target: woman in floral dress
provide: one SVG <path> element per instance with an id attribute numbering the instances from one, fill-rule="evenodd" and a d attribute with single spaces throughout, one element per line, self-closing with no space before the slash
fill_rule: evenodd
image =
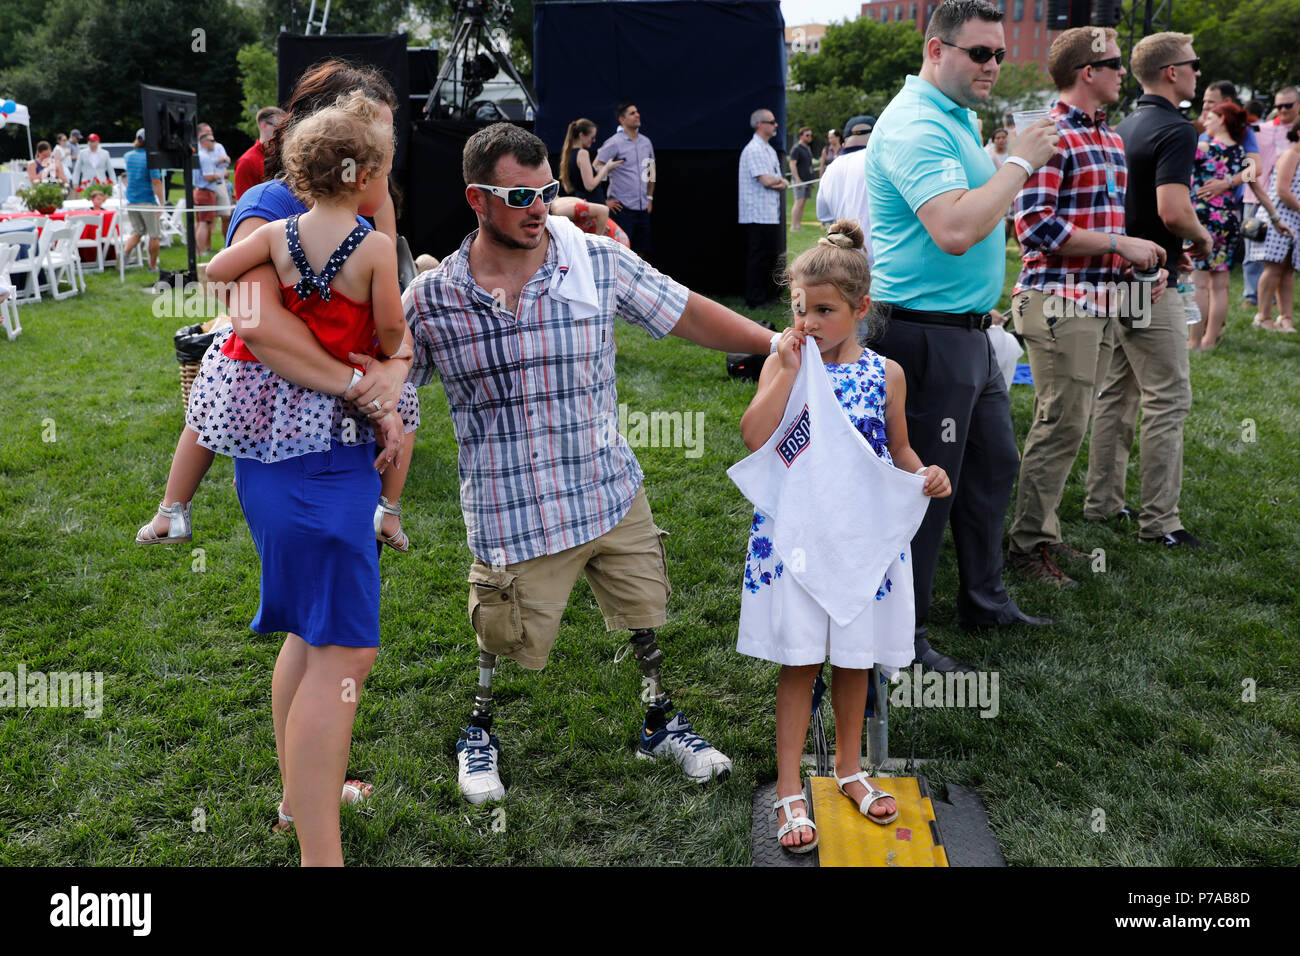
<path id="1" fill-rule="evenodd" d="M 1241 225 L 1238 214 L 1232 207 L 1233 193 L 1231 188 L 1215 189 L 1209 185 L 1217 181 L 1227 181 L 1246 169 L 1246 155 L 1241 142 L 1246 130 L 1247 116 L 1242 108 L 1231 102 L 1223 101 L 1201 114 L 1206 133 L 1198 143 L 1191 187 L 1198 219 L 1214 239 L 1210 258 L 1194 260 L 1197 301 L 1203 320 L 1189 327 L 1189 349 L 1207 351 L 1215 347 L 1222 337 L 1228 304 L 1228 288 L 1230 269 L 1235 265 Z M 1276 210 L 1258 183 L 1251 180 L 1250 186 L 1271 217 L 1276 217 Z"/>

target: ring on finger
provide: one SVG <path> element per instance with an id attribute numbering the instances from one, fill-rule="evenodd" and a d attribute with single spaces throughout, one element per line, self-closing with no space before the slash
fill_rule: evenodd
<path id="1" fill-rule="evenodd" d="M 381 406 L 378 400 L 373 400 L 369 403 L 373 411 L 377 412 L 381 410 Z"/>

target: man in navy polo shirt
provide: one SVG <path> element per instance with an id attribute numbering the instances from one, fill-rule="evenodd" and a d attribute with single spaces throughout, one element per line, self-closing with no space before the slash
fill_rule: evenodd
<path id="1" fill-rule="evenodd" d="M 917 620 L 916 659 L 925 666 L 944 671 L 970 669 L 930 647 L 925 625 L 944 528 L 951 521 L 959 571 L 958 622 L 967 628 L 1021 624 L 1041 626 L 1052 622 L 1023 614 L 1002 583 L 1002 526 L 1018 464 L 1007 390 L 984 329 L 1001 294 L 1005 276 L 1005 212 L 1028 177 L 1054 153 L 1059 135 L 1051 118 L 1041 120 L 1012 142 L 1008 159 L 998 170 L 983 148 L 972 106 L 987 102 L 1005 53 L 1001 11 L 984 0 L 947 0 L 937 8 L 926 29 L 923 66 L 880 116 L 864 153 L 874 261 L 871 297 L 888 323 L 878 338 L 863 330 L 864 343 L 901 364 L 906 376 L 908 433 L 918 455 L 953 475 L 953 496 L 933 502 L 912 544 Z"/>

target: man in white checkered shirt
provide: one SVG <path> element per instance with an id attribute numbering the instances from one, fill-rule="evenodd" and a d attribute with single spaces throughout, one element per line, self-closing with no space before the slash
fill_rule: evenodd
<path id="1" fill-rule="evenodd" d="M 509 656 L 530 670 L 544 667 L 574 583 L 585 573 L 609 629 L 631 629 L 631 652 L 641 666 L 651 703 L 636 747 L 638 757 L 673 759 L 697 783 L 730 775 L 731 761 L 695 733 L 660 685 L 661 653 L 653 630 L 665 623 L 669 588 L 662 534 L 653 522 L 636 458 L 617 430 L 614 331 L 615 314 L 659 337 L 671 333 L 713 349 L 753 353 L 770 347 L 773 333 L 672 281 L 615 241 L 582 233 L 546 211 L 557 191 L 541 139 L 504 122 L 475 133 L 465 147 L 463 163 L 467 200 L 477 216 L 480 228 L 435 270 L 419 275 L 402 298 L 416 348 L 411 381 L 426 385 L 437 371 L 445 389 L 459 448 L 461 501 L 471 553 L 469 615 L 480 645 L 478 690 L 471 720 L 457 744 L 460 791 L 477 804 L 505 796 L 498 770 L 499 741 L 493 736 L 491 680 L 498 656 Z"/>
<path id="2" fill-rule="evenodd" d="M 776 280 L 778 261 L 784 250 L 784 233 L 780 225 L 783 194 L 788 184 L 782 176 L 778 156 L 769 143 L 778 128 L 771 110 L 759 109 L 751 113 L 750 124 L 755 133 L 740 155 L 738 186 L 739 223 L 745 226 L 748 240 L 746 279 L 746 304 L 753 309 L 778 298 L 780 288 Z"/>

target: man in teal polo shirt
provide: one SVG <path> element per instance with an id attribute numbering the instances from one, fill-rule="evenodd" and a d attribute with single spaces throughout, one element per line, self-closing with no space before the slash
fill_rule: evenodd
<path id="1" fill-rule="evenodd" d="M 960 583 L 957 607 L 958 622 L 966 629 L 1022 623 L 1040 627 L 1051 621 L 1024 615 L 1002 586 L 1002 527 L 1018 463 L 1007 390 L 986 335 L 989 310 L 997 305 L 1005 278 L 1005 212 L 1028 177 L 1055 152 L 1057 138 L 1054 122 L 1042 119 L 1011 144 L 1009 159 L 997 170 L 981 143 L 973 106 L 987 101 L 1005 53 L 1001 11 L 984 0 L 948 0 L 938 6 L 927 27 L 921 75 L 912 76 L 879 118 L 866 151 L 866 174 L 874 263 L 870 298 L 877 304 L 863 343 L 901 364 L 907 378 L 906 413 L 910 442 L 923 461 L 941 465 L 954 480 L 953 496 L 933 502 L 912 544 L 917 619 L 916 660 L 935 671 L 970 670 L 930 646 L 925 627 L 943 531 L 951 519 Z"/>

